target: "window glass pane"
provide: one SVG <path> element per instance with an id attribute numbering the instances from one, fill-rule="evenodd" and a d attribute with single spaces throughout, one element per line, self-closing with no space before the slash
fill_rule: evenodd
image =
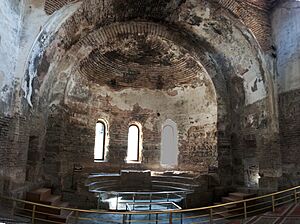
<path id="1" fill-rule="evenodd" d="M 133 125 L 129 127 L 128 137 L 127 160 L 136 161 L 138 161 L 139 153 L 139 129 L 137 126 Z"/>
<path id="2" fill-rule="evenodd" d="M 96 160 L 103 160 L 104 158 L 104 149 L 105 131 L 105 126 L 102 122 L 98 122 L 96 125 L 95 138 L 94 158 Z"/>

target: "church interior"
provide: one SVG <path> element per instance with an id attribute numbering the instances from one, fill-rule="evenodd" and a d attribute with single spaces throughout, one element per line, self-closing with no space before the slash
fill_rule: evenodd
<path id="1" fill-rule="evenodd" d="M 0 0 L 0 223 L 228 223 L 300 223 L 300 148 L 300 0 Z M 285 206 L 299 206 L 298 213 L 291 218 L 275 217 L 272 222 L 270 217 Z"/>

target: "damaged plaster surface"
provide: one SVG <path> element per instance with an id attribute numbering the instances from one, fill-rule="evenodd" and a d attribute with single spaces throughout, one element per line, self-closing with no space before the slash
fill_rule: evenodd
<path id="1" fill-rule="evenodd" d="M 277 50 L 277 63 L 279 102 L 279 119 L 280 145 L 282 156 L 282 177 L 280 183 L 281 186 L 294 186 L 299 184 L 300 174 L 300 169 L 299 162 L 300 158 L 299 154 L 300 126 L 300 54 L 300 1 L 284 1 L 274 10 L 272 15 L 273 35 Z"/>
<path id="2" fill-rule="evenodd" d="M 178 92 L 184 84 L 196 87 L 189 83 L 197 81 L 195 74 L 202 71 L 207 72 L 214 85 L 218 105 L 217 116 L 218 130 L 214 124 L 198 125 L 213 116 L 205 117 L 208 113 L 193 115 L 194 111 L 188 111 L 193 106 L 182 106 L 177 100 L 177 107 L 173 111 L 191 114 L 191 124 L 187 126 L 183 125 L 177 129 L 183 129 L 179 143 L 187 146 L 180 151 L 179 158 L 179 163 L 188 165 L 191 157 L 201 170 L 207 170 L 210 165 L 217 166 L 216 160 L 217 154 L 215 149 L 217 142 L 217 132 L 223 134 L 224 142 L 220 141 L 218 147 L 226 157 L 230 158 L 231 152 L 227 142 L 230 135 L 228 131 L 232 127 L 231 131 L 237 133 L 239 141 L 243 141 L 244 136 L 249 135 L 241 124 L 247 115 L 247 111 L 243 112 L 243 107 L 264 101 L 267 96 L 266 85 L 271 85 L 268 75 L 266 64 L 254 37 L 239 23 L 229 15 L 216 15 L 211 13 L 211 5 L 204 0 L 200 5 L 190 0 L 178 5 L 172 1 L 167 4 L 166 12 L 159 14 L 154 14 L 158 8 L 148 11 L 149 15 L 160 15 L 158 19 L 168 21 L 178 21 L 178 26 L 169 27 L 151 22 L 119 22 L 111 23 L 107 16 L 111 15 L 114 19 L 123 21 L 140 11 L 128 11 L 115 18 L 116 11 L 120 6 L 112 0 L 111 5 L 106 3 L 101 5 L 92 2 L 83 4 L 81 8 L 63 24 L 54 41 L 60 45 L 61 53 L 53 45 L 46 50 L 58 62 L 49 69 L 45 78 L 49 84 L 42 84 L 44 93 L 48 93 L 46 89 L 50 87 L 49 91 L 51 108 L 64 108 L 66 115 L 69 119 L 66 125 L 75 131 L 84 128 L 88 129 L 87 136 L 81 138 L 79 145 L 85 141 L 89 144 L 76 149 L 86 153 L 86 166 L 94 166 L 88 162 L 92 155 L 87 149 L 91 149 L 93 136 L 94 123 L 92 119 L 101 116 L 108 120 L 114 118 L 118 120 L 111 128 L 113 134 L 110 138 L 110 152 L 108 156 L 111 162 L 120 165 L 126 155 L 126 140 L 127 122 L 131 119 L 141 119 L 146 132 L 144 136 L 150 136 L 145 143 L 149 149 L 144 151 L 145 159 L 145 164 L 151 164 L 152 168 L 159 168 L 159 149 L 160 135 L 152 134 L 159 131 L 161 125 L 153 125 L 156 120 L 162 119 L 164 113 L 156 112 L 155 107 L 162 108 L 162 103 L 157 98 L 168 100 L 181 96 Z M 78 94 L 73 95 L 71 100 L 66 96 L 67 92 L 65 87 L 73 75 L 86 77 L 90 83 L 96 83 L 101 86 L 99 91 L 102 95 L 87 106 L 86 101 L 95 94 L 82 84 L 77 88 Z M 67 153 L 65 158 L 76 159 L 66 152 L 72 151 L 73 144 L 63 143 L 64 147 L 61 153 Z M 97 8 L 102 12 L 106 8 L 105 14 L 94 14 L 86 9 L 91 8 Z M 168 94 L 153 95 L 155 88 Z M 268 104 L 261 104 L 261 109 L 268 111 Z M 144 102 L 140 96 L 148 97 L 153 100 Z M 191 18 L 202 17 L 195 23 L 191 23 Z M 262 160 L 267 153 L 262 146 L 258 145 L 263 152 Z M 227 169 L 230 165 L 230 159 L 224 159 Z M 124 4 L 121 8 L 127 7 L 134 8 L 136 4 L 128 5 Z M 107 112 L 100 114 L 101 108 L 106 108 Z M 237 147 L 242 150 L 241 146 L 234 143 L 232 147 Z M 232 110 L 232 118 L 228 117 L 229 110 Z M 129 95 L 139 90 L 139 95 Z M 273 175 L 266 171 L 270 168 L 265 168 L 266 175 Z M 273 115 L 266 112 L 272 121 Z M 156 68 L 162 75 L 155 74 Z M 240 177 L 244 182 L 244 173 Z M 259 142 L 260 135 L 255 136 Z M 223 175 L 232 171 L 226 170 Z M 191 91 L 190 96 L 196 96 Z M 52 58 L 45 58 L 48 62 Z M 62 128 L 62 133 L 67 129 Z M 166 111 L 172 114 L 172 110 Z M 62 169 L 68 170 L 68 166 Z M 151 102 L 150 106 L 145 103 Z M 189 98 L 189 94 L 184 96 Z M 186 118 L 181 118 L 186 122 Z M 88 112 L 89 116 L 84 115 Z M 202 108 L 206 107 L 205 103 Z"/>
<path id="3" fill-rule="evenodd" d="M 80 3 L 72 4 L 64 7 L 59 11 L 53 14 L 46 23 L 41 29 L 41 31 L 38 36 L 34 42 L 32 47 L 30 51 L 30 54 L 27 60 L 28 64 L 27 70 L 27 74 L 25 80 L 23 81 L 22 88 L 24 92 L 26 98 L 29 105 L 32 107 L 31 99 L 33 91 L 33 79 L 37 76 L 37 72 L 38 64 L 37 64 L 43 55 L 46 48 L 54 38 L 54 34 L 56 33 L 58 28 L 64 23 L 66 19 L 74 13 L 79 7 Z"/>
<path id="4" fill-rule="evenodd" d="M 276 36 L 279 55 L 280 86 L 284 86 L 283 91 L 296 90 L 280 97 L 282 108 L 283 126 L 292 128 L 282 128 L 284 134 L 279 147 L 278 130 L 272 125 L 279 122 L 274 109 L 277 103 L 273 90 L 273 74 L 267 66 L 263 50 L 269 47 L 261 45 L 269 40 L 262 33 L 258 41 L 248 29 L 253 21 L 249 20 L 246 25 L 237 17 L 232 16 L 231 11 L 238 15 L 237 11 L 223 8 L 226 1 L 186 0 L 155 1 L 145 0 L 122 1 L 114 0 L 90 0 L 69 4 L 72 0 L 65 0 L 56 5 L 51 1 L 30 0 L 26 6 L 21 37 L 19 29 L 20 13 L 13 5 L 18 1 L 2 1 L 0 13 L 5 14 L 5 20 L 0 21 L 0 25 L 7 28 L 5 33 L 0 28 L 0 57 L 5 63 L 0 63 L 0 98 L 4 103 L 2 108 L 7 111 L 14 85 L 14 78 L 18 79 L 15 89 L 22 81 L 22 88 L 15 91 L 19 109 L 25 117 L 1 118 L 0 123 L 1 144 L 3 163 L 14 170 L 10 181 L 7 169 L 0 169 L 0 173 L 8 178 L 0 186 L 7 189 L 14 188 L 14 182 L 29 188 L 32 180 L 38 180 L 40 184 L 46 183 L 59 189 L 69 188 L 73 165 L 79 163 L 84 167 L 83 176 L 98 169 L 109 172 L 118 172 L 121 168 L 164 170 L 161 164 L 161 130 L 165 121 L 171 119 L 176 123 L 178 131 L 178 169 L 195 171 L 204 174 L 212 171 L 220 175 L 222 184 L 257 187 L 272 189 L 278 187 L 278 180 L 281 176 L 281 154 L 287 154 L 283 159 L 285 176 L 296 167 L 297 142 L 291 137 L 296 125 L 295 119 L 298 115 L 298 78 L 297 49 L 292 48 L 298 34 L 296 21 L 290 20 L 275 21 L 275 29 L 284 31 Z M 126 164 L 126 157 L 128 126 L 132 122 L 138 122 L 142 125 L 143 145 L 141 164 Z M 95 122 L 100 118 L 109 122 L 109 149 L 106 162 L 93 163 L 93 153 L 95 133 Z M 288 178 L 293 184 L 298 176 L 297 167 Z M 293 32 L 287 27 L 282 28 L 286 23 L 295 28 Z M 243 5 L 242 12 L 246 11 L 245 1 L 239 1 Z M 285 8 L 279 8 L 280 14 L 286 14 Z M 29 108 L 23 104 L 24 93 Z M 6 150 L 12 152 L 5 158 Z M 299 18 L 289 11 L 295 20 Z M 231 1 L 235 7 L 238 1 Z M 295 34 L 289 39 L 289 32 Z M 16 162 L 18 158 L 22 159 L 21 163 Z"/>
<path id="5" fill-rule="evenodd" d="M 83 85 L 85 79 L 80 79 L 73 76 L 69 81 L 64 103 L 73 114 L 71 120 L 74 125 L 86 125 L 93 129 L 97 119 L 105 118 L 108 122 L 110 126 L 110 130 L 117 139 L 111 136 L 111 139 L 109 148 L 119 147 L 119 149 L 126 149 L 127 140 L 126 137 L 128 126 L 132 121 L 136 121 L 142 124 L 144 142 L 143 147 L 146 152 L 142 152 L 144 156 L 142 162 L 151 164 L 159 161 L 159 151 L 155 152 L 147 149 L 149 144 L 153 145 L 160 151 L 161 143 L 160 135 L 163 123 L 168 119 L 172 120 L 178 125 L 180 160 L 180 166 L 192 169 L 191 163 L 205 171 L 210 166 L 217 166 L 216 161 L 217 156 L 216 147 L 216 138 L 217 108 L 216 96 L 212 84 L 208 85 L 202 85 L 206 75 L 202 74 L 196 83 L 183 85 L 170 90 L 153 90 L 145 88 L 137 89 L 125 89 L 120 91 L 116 91 L 106 86 L 102 86 L 90 84 Z M 194 163 L 192 158 L 189 153 L 194 152 L 195 153 L 208 150 L 207 154 L 203 156 L 200 163 Z M 146 154 L 150 153 L 157 158 L 151 161 Z M 196 144 L 192 143 L 198 137 L 202 137 L 203 145 L 201 145 L 201 138 Z M 116 161 L 121 162 L 125 159 L 117 156 Z M 199 130 L 203 129 L 203 131 L 197 132 L 195 126 Z"/>
<path id="6" fill-rule="evenodd" d="M 300 13 L 299 2 L 296 1 L 292 2 L 287 1 L 279 5 L 272 15 L 273 34 L 278 52 L 277 59 L 279 90 L 281 93 L 300 88 L 300 23 L 299 25 L 300 17 Z"/>
<path id="7" fill-rule="evenodd" d="M 17 65 L 17 61 L 19 50 L 20 35 L 22 19 L 21 12 L 22 8 L 22 4 L 18 1 L 10 0 L 12 1 L 4 0 L 0 2 L 0 15 L 1 19 L 0 24 L 0 80 L 0 110 L 2 113 L 6 113 L 10 112 L 10 109 L 13 98 L 13 94 L 15 82 L 15 73 Z"/>

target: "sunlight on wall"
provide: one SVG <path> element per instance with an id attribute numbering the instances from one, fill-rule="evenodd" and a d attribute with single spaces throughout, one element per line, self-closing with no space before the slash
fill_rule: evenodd
<path id="1" fill-rule="evenodd" d="M 95 137 L 94 160 L 104 160 L 104 156 L 105 138 L 105 125 L 101 122 L 97 122 L 96 125 Z"/>
<path id="2" fill-rule="evenodd" d="M 129 128 L 128 136 L 127 153 L 127 160 L 132 161 L 138 161 L 139 159 L 139 128 L 135 125 L 131 125 Z"/>

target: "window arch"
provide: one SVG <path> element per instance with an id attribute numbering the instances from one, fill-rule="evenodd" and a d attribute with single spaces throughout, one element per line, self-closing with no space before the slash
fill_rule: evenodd
<path id="1" fill-rule="evenodd" d="M 129 127 L 128 131 L 128 135 L 127 152 L 127 161 L 130 162 L 138 162 L 140 159 L 140 152 L 141 134 L 140 127 L 136 124 L 131 124 Z"/>
<path id="2" fill-rule="evenodd" d="M 107 127 L 104 121 L 100 120 L 98 122 L 97 120 L 95 131 L 95 136 L 94 155 L 94 160 L 95 162 L 100 161 L 104 161 L 105 159 L 106 138 L 107 132 Z"/>

